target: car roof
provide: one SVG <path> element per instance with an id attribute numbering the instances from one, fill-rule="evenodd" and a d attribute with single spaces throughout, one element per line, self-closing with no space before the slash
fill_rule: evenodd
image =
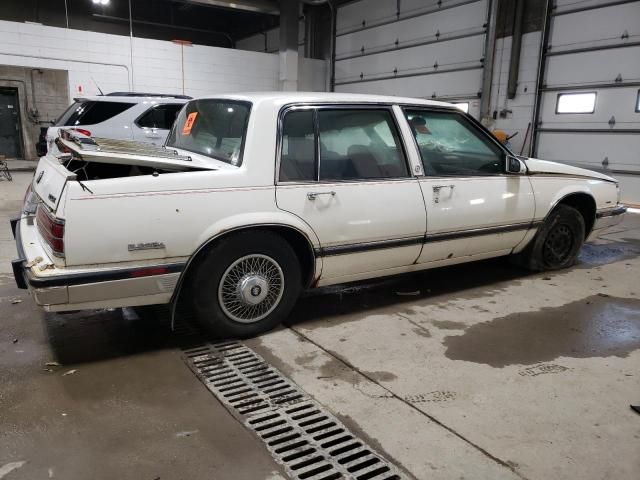
<path id="1" fill-rule="evenodd" d="M 456 107 L 449 103 L 426 99 L 395 96 L 377 95 L 365 94 L 325 92 L 250 92 L 246 93 L 241 93 L 214 95 L 200 97 L 198 98 L 225 99 L 247 101 L 254 103 L 261 102 L 267 103 L 271 102 L 275 105 L 285 105 L 291 103 L 367 103 L 402 104 L 449 107 Z"/>
<path id="2" fill-rule="evenodd" d="M 162 97 L 146 96 L 115 96 L 99 95 L 97 96 L 85 96 L 74 98 L 75 101 L 86 101 L 109 102 L 139 103 L 160 103 L 165 104 L 169 103 L 182 104 L 186 103 L 189 99 L 160 96 Z"/>

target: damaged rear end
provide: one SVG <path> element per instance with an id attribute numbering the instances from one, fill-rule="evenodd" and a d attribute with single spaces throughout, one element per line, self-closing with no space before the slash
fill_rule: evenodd
<path id="1" fill-rule="evenodd" d="M 127 178 L 147 176 L 153 178 L 163 174 L 207 170 L 217 170 L 215 166 L 161 147 L 133 142 L 91 138 L 73 130 L 61 130 L 56 142 L 61 155 L 47 155 L 41 158 L 31 184 L 27 190 L 21 215 L 11 221 L 19 258 L 12 262 L 17 287 L 30 289 L 37 303 L 46 309 L 56 311 L 91 307 L 99 299 L 101 306 L 109 306 L 109 299 L 114 298 L 113 307 L 149 303 L 155 294 L 157 303 L 168 301 L 171 291 L 167 296 L 158 291 L 158 279 L 167 276 L 176 280 L 183 265 L 167 259 L 160 264 L 149 259 L 150 255 L 135 255 L 123 262 L 88 263 L 82 260 L 92 248 L 91 242 L 82 241 L 86 231 L 104 228 L 108 237 L 109 228 L 97 209 L 94 218 L 91 212 L 69 212 L 67 198 L 70 194 L 90 199 L 103 181 L 123 181 Z"/>

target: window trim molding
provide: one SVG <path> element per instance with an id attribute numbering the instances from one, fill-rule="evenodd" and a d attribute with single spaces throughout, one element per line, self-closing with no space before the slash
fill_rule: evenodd
<path id="1" fill-rule="evenodd" d="M 591 115 L 595 113 L 597 100 L 597 91 L 587 91 L 585 92 L 571 92 L 557 93 L 556 97 L 555 108 L 555 115 Z M 581 95 L 586 95 L 589 94 L 594 94 L 594 98 L 593 107 L 591 111 L 587 112 L 559 112 L 558 108 L 559 108 L 560 99 L 562 96 Z"/>
<path id="2" fill-rule="evenodd" d="M 506 170 L 505 158 L 510 155 L 517 156 L 511 152 L 490 133 L 483 125 L 470 115 L 455 107 L 445 107 L 419 106 L 408 104 L 400 105 L 406 122 L 408 122 L 406 110 L 418 110 L 443 113 L 452 113 L 465 119 L 470 125 L 472 130 L 479 132 L 479 135 L 484 137 L 499 148 L 503 155 L 502 162 L 502 169 L 500 173 L 490 174 L 486 173 L 482 174 L 472 175 L 467 174 L 463 175 L 458 174 L 444 175 L 434 175 L 427 173 L 424 163 L 422 153 L 417 142 L 417 138 L 412 134 L 411 136 L 419 156 L 423 172 L 422 177 L 431 179 L 434 178 L 474 178 L 510 176 Z"/>
<path id="3" fill-rule="evenodd" d="M 405 139 L 393 109 L 395 104 L 386 102 L 376 103 L 333 103 L 301 102 L 286 105 L 281 108 L 278 114 L 277 127 L 276 157 L 274 179 L 274 185 L 321 185 L 351 183 L 380 182 L 407 180 L 415 178 L 409 157 Z M 357 110 L 384 110 L 389 113 L 392 123 L 396 130 L 396 134 L 407 171 L 407 175 L 402 177 L 376 178 L 361 178 L 342 180 L 338 179 L 320 180 L 320 139 L 318 110 L 341 110 L 345 109 Z M 316 171 L 316 180 L 310 181 L 280 181 L 280 169 L 282 157 L 283 137 L 283 123 L 285 115 L 289 112 L 299 110 L 313 110 Z"/>

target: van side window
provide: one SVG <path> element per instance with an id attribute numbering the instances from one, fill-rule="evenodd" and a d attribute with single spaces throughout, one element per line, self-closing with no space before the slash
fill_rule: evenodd
<path id="1" fill-rule="evenodd" d="M 317 171 L 315 153 L 315 134 L 314 129 L 313 110 L 295 110 L 286 113 L 283 120 L 281 157 L 280 164 L 279 180 L 283 182 L 292 181 L 317 181 Z"/>
<path id="2" fill-rule="evenodd" d="M 170 129 L 172 126 L 178 113 L 184 105 L 181 104 L 165 104 L 161 105 L 158 105 L 149 110 L 138 119 L 136 123 L 139 127 L 146 128 Z"/>
<path id="3" fill-rule="evenodd" d="M 406 160 L 391 112 L 386 109 L 352 109 L 318 109 L 320 156 L 320 181 L 399 178 L 408 177 L 409 173 Z"/>

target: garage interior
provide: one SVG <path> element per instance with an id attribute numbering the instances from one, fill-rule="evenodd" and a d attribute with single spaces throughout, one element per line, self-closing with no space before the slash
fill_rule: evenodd
<path id="1" fill-rule="evenodd" d="M 636 479 L 640 477 L 640 415 L 629 406 L 640 405 L 640 16 L 640 0 L 14 0 L 4 0 L 0 9 L 0 158 L 11 172 L 12 180 L 0 173 L 0 479 L 284 479 L 288 478 L 545 479 Z M 297 304 L 285 327 L 246 341 L 213 343 L 183 315 L 173 329 L 166 308 L 114 309 L 63 314 L 43 313 L 14 281 L 10 263 L 17 255 L 9 221 L 20 209 L 38 161 L 36 142 L 74 100 L 119 91 L 198 96 L 245 91 L 324 91 L 394 95 L 452 102 L 494 131 L 504 131 L 513 153 L 595 170 L 617 178 L 623 202 L 630 207 L 622 223 L 582 249 L 577 266 L 547 273 L 529 273 L 501 258 L 309 292 Z M 326 456 L 292 470 L 292 461 L 265 440 L 258 420 L 202 382 L 202 352 L 265 363 L 311 409 L 358 445 L 357 452 L 374 462 L 355 473 L 338 463 L 322 471 Z M 282 423 L 299 428 L 293 413 Z"/>

